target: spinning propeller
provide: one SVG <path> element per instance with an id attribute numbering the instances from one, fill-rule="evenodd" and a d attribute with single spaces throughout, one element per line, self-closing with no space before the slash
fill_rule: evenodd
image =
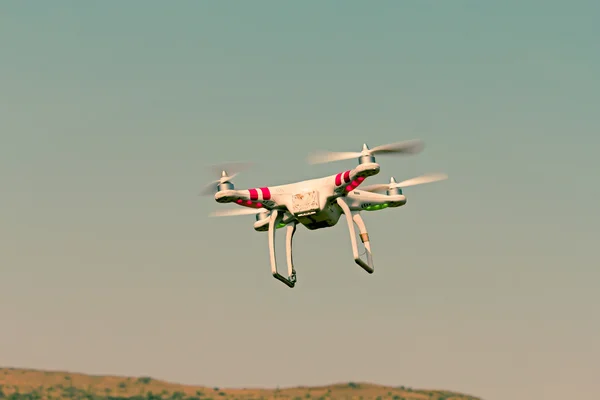
<path id="1" fill-rule="evenodd" d="M 363 157 L 371 157 L 377 154 L 415 154 L 421 152 L 424 147 L 423 141 L 416 139 L 414 140 L 404 141 L 390 144 L 382 145 L 369 149 L 367 145 L 363 143 L 363 148 L 361 152 L 342 152 L 320 151 L 313 152 L 308 158 L 308 162 L 311 164 L 317 164 Z"/>
<path id="2" fill-rule="evenodd" d="M 258 209 L 244 208 L 239 208 L 237 209 L 233 209 L 216 211 L 208 215 L 214 217 L 239 216 L 244 215 L 251 215 L 255 214 L 266 213 L 270 211 L 262 207 Z"/>
<path id="3" fill-rule="evenodd" d="M 240 173 L 250 168 L 254 164 L 250 163 L 237 162 L 239 163 L 231 163 L 214 165 L 210 167 L 214 175 L 220 174 L 221 175 L 220 179 L 213 181 L 207 185 L 203 188 L 200 194 L 205 196 L 209 195 L 213 195 L 219 190 L 219 186 L 228 183 L 233 189 L 233 185 L 229 181 Z M 230 176 L 227 171 L 232 174 Z"/>
<path id="4" fill-rule="evenodd" d="M 393 177 L 390 178 L 390 183 L 386 184 L 378 184 L 368 185 L 361 188 L 361 190 L 375 192 L 407 187 L 412 186 L 444 180 L 448 178 L 448 175 L 441 173 L 435 173 L 431 174 L 427 174 L 417 177 L 413 178 L 397 183 Z"/>

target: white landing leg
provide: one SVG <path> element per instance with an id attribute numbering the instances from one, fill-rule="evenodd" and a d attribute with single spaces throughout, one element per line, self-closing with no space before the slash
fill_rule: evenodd
<path id="1" fill-rule="evenodd" d="M 286 237 L 286 250 L 289 281 L 295 284 L 296 282 L 296 272 L 294 268 L 293 261 L 292 251 L 293 247 L 293 237 L 296 231 L 297 222 L 293 222 L 287 226 Z"/>
<path id="2" fill-rule="evenodd" d="M 288 227 L 287 235 L 288 265 L 288 271 L 290 276 L 287 278 L 278 273 L 276 261 L 275 246 L 275 236 L 276 224 L 280 222 L 281 218 L 277 210 L 273 210 L 270 216 L 268 234 L 271 270 L 273 277 L 284 283 L 292 289 L 295 285 L 296 279 L 295 272 L 291 263 L 291 243 L 293 235 L 295 231 L 295 225 L 292 227 Z"/>
<path id="3" fill-rule="evenodd" d="M 368 234 L 363 220 L 358 212 L 354 213 L 350 210 L 343 197 L 338 197 L 336 200 L 342 209 L 347 220 L 350 236 L 354 261 L 366 271 L 370 274 L 374 272 L 374 267 Z M 354 224 L 355 224 L 359 227 L 360 237 L 366 250 L 367 262 L 361 259 L 358 249 Z"/>
<path id="4" fill-rule="evenodd" d="M 368 266 L 370 268 L 366 270 L 371 273 L 374 271 L 374 267 L 372 257 L 372 253 L 371 249 L 369 236 L 366 227 L 362 218 L 359 212 L 352 212 L 354 222 L 357 226 L 359 230 L 361 240 L 365 248 Z"/>

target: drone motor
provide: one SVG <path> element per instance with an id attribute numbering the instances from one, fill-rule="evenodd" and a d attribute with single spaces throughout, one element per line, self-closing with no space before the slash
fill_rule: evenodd
<path id="1" fill-rule="evenodd" d="M 399 187 L 395 187 L 387 190 L 386 193 L 389 196 L 403 195 L 402 189 Z"/>
<path id="2" fill-rule="evenodd" d="M 367 144 L 363 144 L 363 148 L 361 156 L 358 159 L 359 164 L 374 163 L 376 162 L 375 158 L 369 151 Z"/>
<path id="3" fill-rule="evenodd" d="M 401 195 L 403 194 L 401 186 L 398 186 L 396 181 L 393 176 L 390 179 L 390 183 L 386 191 L 387 196 Z"/>

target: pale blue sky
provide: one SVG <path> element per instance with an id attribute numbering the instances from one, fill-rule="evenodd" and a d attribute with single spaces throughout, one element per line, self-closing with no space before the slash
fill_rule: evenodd
<path id="1" fill-rule="evenodd" d="M 599 191 L 600 99 L 600 7 L 597 2 L 434 2 L 247 2 L 20 2 L 0 5 L 0 247 L 0 364 L 114 374 L 149 375 L 178 382 L 223 386 L 281 386 L 359 381 L 463 391 L 492 400 L 594 398 L 600 394 L 600 298 L 597 248 L 600 235 Z M 354 166 L 354 161 L 310 167 L 303 160 L 314 148 L 347 151 L 417 137 L 426 141 L 426 151 L 413 158 L 379 158 L 383 170 L 371 183 L 403 179 L 427 172 L 448 172 L 449 181 L 406 189 L 407 206 L 364 215 L 372 239 L 376 272 L 370 276 L 353 263 L 346 224 L 312 233 L 301 227 L 296 236 L 297 288 L 290 290 L 270 276 L 266 235 L 252 230 L 253 216 L 212 220 L 206 214 L 220 207 L 211 199 L 196 196 L 203 185 L 212 179 L 205 166 L 226 161 L 252 161 L 260 163 L 235 181 L 237 187 L 272 185 L 331 174 Z"/>

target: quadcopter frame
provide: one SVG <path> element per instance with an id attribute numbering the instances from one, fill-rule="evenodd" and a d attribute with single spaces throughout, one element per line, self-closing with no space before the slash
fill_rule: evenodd
<path id="1" fill-rule="evenodd" d="M 369 162 L 360 164 L 356 168 L 323 178 L 319 178 L 286 185 L 238 190 L 226 188 L 215 193 L 215 200 L 220 203 L 234 202 L 239 205 L 256 209 L 266 210 L 257 214 L 257 220 L 254 224 L 254 230 L 261 232 L 267 231 L 272 276 L 290 287 L 294 287 L 297 280 L 293 260 L 293 238 L 299 223 L 311 230 L 335 226 L 342 214 L 346 218 L 350 235 L 353 258 L 356 264 L 369 273 L 375 272 L 369 235 L 360 211 L 372 211 L 390 207 L 398 207 L 406 204 L 406 197 L 400 193 L 387 195 L 361 191 L 356 189 L 366 178 L 378 174 L 381 168 L 378 163 Z M 281 274 L 278 269 L 275 247 L 276 230 L 286 226 L 286 243 L 287 277 Z M 366 260 L 360 255 L 355 226 L 358 230 L 360 239 L 365 249 Z"/>
<path id="2" fill-rule="evenodd" d="M 297 280 L 292 256 L 293 240 L 298 223 L 311 230 L 336 226 L 342 215 L 346 218 L 354 262 L 370 274 L 374 272 L 374 265 L 370 239 L 366 226 L 360 213 L 364 211 L 372 211 L 403 206 L 406 202 L 406 198 L 402 193 L 402 187 L 437 181 L 448 178 L 445 174 L 428 174 L 397 183 L 392 176 L 389 184 L 370 185 L 360 190 L 356 190 L 366 179 L 379 173 L 380 166 L 375 160 L 374 154 L 414 154 L 422 150 L 422 143 L 418 140 L 414 140 L 378 146 L 370 150 L 364 143 L 362 152 L 328 152 L 316 154 L 312 157 L 312 163 L 330 162 L 358 157 L 359 165 L 352 169 L 328 176 L 284 185 L 237 190 L 230 181 L 236 173 L 229 177 L 223 169 L 221 178 L 208 185 L 204 193 L 217 191 L 214 197 L 217 203 L 235 203 L 251 210 L 228 211 L 220 215 L 233 215 L 256 214 L 255 230 L 259 232 L 267 232 L 272 276 L 293 289 Z M 278 272 L 275 245 L 276 230 L 286 227 L 286 247 L 287 277 Z M 360 253 L 357 238 L 357 229 L 364 251 Z M 386 194 L 374 193 L 385 190 Z"/>

